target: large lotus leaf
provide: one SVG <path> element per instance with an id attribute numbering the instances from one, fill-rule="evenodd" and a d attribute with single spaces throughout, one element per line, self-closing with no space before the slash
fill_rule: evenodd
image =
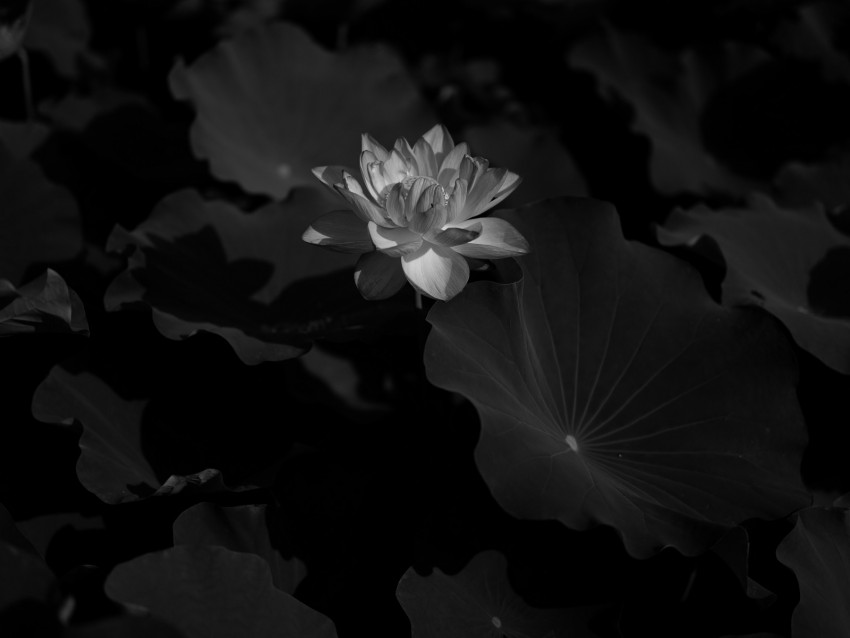
<path id="1" fill-rule="evenodd" d="M 24 159 L 15 159 L 8 151 L 0 147 L 0 256 L 0 277 L 8 280 L 15 286 L 20 285 L 29 267 L 37 263 L 64 261 L 72 258 L 82 249 L 82 240 L 76 204 L 70 194 L 64 189 L 49 182 L 36 164 Z"/>
<path id="2" fill-rule="evenodd" d="M 54 270 L 48 268 L 44 275 L 17 289 L 7 280 L 0 279 L 0 336 L 34 332 L 71 332 L 89 334 L 88 326 L 82 302 L 76 294 Z"/>
<path id="3" fill-rule="evenodd" d="M 690 50 L 678 57 L 660 50 L 646 39 L 609 28 L 604 35 L 592 37 L 577 44 L 569 55 L 569 65 L 594 74 L 604 97 L 615 95 L 630 102 L 635 111 L 634 130 L 648 137 L 651 143 L 650 174 L 653 184 L 659 192 L 670 195 L 685 192 L 708 194 L 715 192 L 738 194 L 748 191 L 751 186 L 746 180 L 734 174 L 708 153 L 701 139 L 700 116 L 708 100 L 720 86 L 752 69 L 767 57 L 764 53 L 749 46 L 728 44 L 715 56 Z"/>
<path id="4" fill-rule="evenodd" d="M 556 131 L 542 129 L 522 128 L 506 122 L 497 122 L 486 125 L 468 128 L 462 137 L 470 146 L 474 154 L 486 158 L 494 165 L 508 168 L 521 176 L 522 181 L 516 192 L 511 195 L 504 207 L 548 198 L 562 196 L 586 196 L 588 192 L 585 180 L 567 151 L 560 143 Z"/>
<path id="5" fill-rule="evenodd" d="M 332 621 L 274 586 L 268 564 L 261 558 L 252 554 L 236 552 L 217 546 L 179 546 L 172 549 L 145 555 L 115 567 L 104 585 L 107 595 L 118 602 L 145 607 L 154 615 L 173 624 L 189 638 L 278 638 L 282 636 L 297 636 L 301 638 L 329 638 L 337 636 Z"/>
<path id="6" fill-rule="evenodd" d="M 79 442 L 81 454 L 77 463 L 77 475 L 82 485 L 105 502 L 112 504 L 134 501 L 147 496 L 173 494 L 186 489 L 218 490 L 226 489 L 219 471 L 210 467 L 190 475 L 172 474 L 162 482 L 143 452 L 141 431 L 143 414 L 147 401 L 130 401 L 122 398 L 100 379 L 88 372 L 72 373 L 57 365 L 35 391 L 32 407 L 34 417 L 42 422 L 68 424 L 78 421 L 82 423 L 83 431 Z"/>
<path id="7" fill-rule="evenodd" d="M 792 616 L 792 632 L 794 636 L 850 636 L 850 606 L 847 601 L 850 590 L 850 511 L 843 509 L 812 508 L 800 512 L 795 528 L 782 542 L 777 550 L 777 558 L 796 573 L 800 591 L 800 601 Z"/>
<path id="8" fill-rule="evenodd" d="M 700 553 L 719 537 L 720 531 L 750 517 L 781 517 L 809 502 L 798 471 L 807 436 L 795 393 L 796 373 L 792 349 L 774 320 L 763 313 L 724 308 L 712 302 L 696 272 L 688 264 L 658 250 L 623 240 L 614 207 L 594 200 L 563 198 L 500 213 L 528 239 L 533 252 L 519 259 L 523 277 L 513 284 L 475 283 L 449 303 L 435 305 L 428 317 L 433 326 L 425 351 L 428 377 L 435 385 L 461 393 L 477 406 L 483 429 L 474 455 L 479 469 L 497 500 L 514 517 L 557 520 L 579 530 L 601 522 L 619 529 L 631 554 L 643 557 L 666 545 L 688 554 Z"/>
<path id="9" fill-rule="evenodd" d="M 675 211 L 658 231 L 659 242 L 666 245 L 691 244 L 704 234 L 717 242 L 726 263 L 727 273 L 723 283 L 723 302 L 727 305 L 757 305 L 773 314 L 785 324 L 798 344 L 831 367 L 846 374 L 850 373 L 850 320 L 842 308 L 847 306 L 847 292 L 834 284 L 846 280 L 845 258 L 850 250 L 850 240 L 835 229 L 820 206 L 791 209 L 782 208 L 765 196 L 757 194 L 751 197 L 747 207 L 711 210 L 703 206 Z"/>
<path id="10" fill-rule="evenodd" d="M 192 101 L 198 114 L 190 135 L 197 155 L 210 161 L 212 171 L 217 177 L 238 182 L 245 190 L 283 199 L 294 186 L 317 184 L 311 168 L 326 165 L 357 165 L 361 134 L 367 132 L 386 143 L 400 136 L 416 139 L 433 124 L 433 119 L 398 57 L 384 46 L 355 47 L 337 55 L 320 47 L 299 27 L 284 22 L 245 32 L 221 44 L 188 67 L 179 62 L 170 76 L 171 91 L 179 99 Z"/>
<path id="11" fill-rule="evenodd" d="M 265 505 L 248 505 L 232 507 L 225 507 L 205 502 L 196 505 L 183 512 L 175 521 L 173 531 L 175 545 L 218 545 L 234 551 L 256 554 L 265 560 L 270 566 L 275 587 L 291 595 L 306 574 L 305 564 L 297 558 L 285 559 L 269 534 L 272 530 L 279 531 L 281 522 L 278 511 Z"/>
<path id="12" fill-rule="evenodd" d="M 507 577 L 507 562 L 503 555 L 495 551 L 485 551 L 475 556 L 460 573 L 450 576 L 437 569 L 428 577 L 419 576 L 411 567 L 402 577 L 397 587 L 397 598 L 411 622 L 413 638 L 498 638 L 502 636 L 514 636 L 526 638 L 577 638 L 596 636 L 587 627 L 588 621 L 595 610 L 591 608 L 557 609 L 539 609 L 531 607 L 513 591 Z"/>
<path id="13" fill-rule="evenodd" d="M 298 189 L 287 202 L 273 203 L 249 215 L 225 202 L 205 202 L 195 191 L 181 191 L 162 200 L 147 221 L 130 233 L 117 226 L 108 244 L 110 251 L 133 247 L 128 268 L 108 288 L 105 302 L 109 311 L 140 302 L 152 306 L 155 326 L 168 338 L 181 339 L 203 330 L 225 338 L 244 362 L 251 364 L 294 357 L 309 349 L 310 338 L 338 331 L 353 330 L 367 322 L 360 316 L 379 313 L 394 302 L 368 304 L 357 292 L 351 271 L 338 270 L 353 265 L 352 256 L 316 248 L 302 241 L 301 234 L 316 217 L 329 209 L 325 194 L 310 189 Z M 336 272 L 332 280 L 307 281 L 309 278 Z"/>

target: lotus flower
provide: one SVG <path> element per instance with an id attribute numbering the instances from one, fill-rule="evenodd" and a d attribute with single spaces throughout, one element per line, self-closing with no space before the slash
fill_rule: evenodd
<path id="1" fill-rule="evenodd" d="M 504 168 L 490 169 L 486 159 L 469 156 L 466 143 L 455 145 L 445 127 L 436 124 L 412 146 L 401 137 L 389 151 L 368 134 L 363 134 L 360 161 L 362 183 L 343 167 L 327 166 L 312 169 L 316 176 L 345 199 L 351 209 L 333 211 L 317 219 L 303 234 L 304 241 L 340 251 L 361 254 L 355 270 L 355 284 L 366 299 L 384 299 L 394 294 L 408 281 L 421 293 L 438 300 L 449 300 L 463 289 L 469 279 L 469 265 L 466 258 L 495 259 L 528 253 L 528 243 L 509 222 L 495 218 L 474 219 L 506 198 L 519 185 L 520 177 Z"/>

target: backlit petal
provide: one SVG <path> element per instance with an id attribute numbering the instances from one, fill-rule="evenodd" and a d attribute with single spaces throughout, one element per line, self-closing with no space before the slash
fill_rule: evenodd
<path id="1" fill-rule="evenodd" d="M 336 184 L 344 182 L 343 173 L 351 171 L 347 167 L 341 166 L 320 166 L 312 169 L 313 174 L 326 186 L 333 189 Z"/>
<path id="2" fill-rule="evenodd" d="M 398 138 L 395 143 L 393 149 L 399 153 L 411 166 L 415 168 L 417 163 L 415 155 L 412 148 L 407 140 L 403 138 Z"/>
<path id="3" fill-rule="evenodd" d="M 442 164 L 444 158 L 454 147 L 454 143 L 448 130 L 442 124 L 437 124 L 427 131 L 422 137 L 431 147 L 434 152 L 438 167 Z"/>
<path id="4" fill-rule="evenodd" d="M 450 224 L 459 219 L 462 212 L 465 206 L 467 195 L 468 183 L 463 179 L 457 179 L 447 205 L 447 223 Z"/>
<path id="5" fill-rule="evenodd" d="M 367 222 L 371 221 L 382 226 L 392 226 L 392 223 L 386 218 L 383 210 L 364 196 L 349 191 L 340 185 L 338 185 L 335 190 L 341 194 L 352 207 L 354 211 L 363 221 Z"/>
<path id="6" fill-rule="evenodd" d="M 460 165 L 468 153 L 468 147 L 466 143 L 461 143 L 454 147 L 446 156 L 441 163 L 438 174 L 437 179 L 444 189 L 450 190 L 454 181 L 458 178 Z"/>
<path id="7" fill-rule="evenodd" d="M 363 180 L 370 194 L 375 201 L 378 201 L 378 192 L 372 184 L 372 179 L 370 170 L 370 166 L 374 165 L 378 166 L 378 161 L 374 153 L 368 149 L 361 152 L 360 159 L 360 167 Z"/>
<path id="8" fill-rule="evenodd" d="M 518 187 L 522 180 L 518 175 L 508 170 L 504 181 L 499 189 L 495 198 L 490 201 L 486 208 L 480 212 L 484 212 L 496 206 L 513 192 Z"/>
<path id="9" fill-rule="evenodd" d="M 343 171 L 343 184 L 348 191 L 356 194 L 362 197 L 366 197 L 362 187 L 359 181 L 355 178 L 347 171 Z"/>
<path id="10" fill-rule="evenodd" d="M 405 200 L 405 217 L 410 221 L 419 213 L 426 211 L 433 207 L 437 203 L 441 203 L 442 196 L 442 192 L 439 185 L 429 178 L 424 177 L 415 179 L 409 184 Z"/>
<path id="11" fill-rule="evenodd" d="M 426 210 L 416 213 L 412 218 L 408 226 L 413 232 L 428 236 L 441 230 L 447 220 L 447 210 L 445 206 L 437 204 Z"/>
<path id="12" fill-rule="evenodd" d="M 397 226 L 403 227 L 408 225 L 404 214 L 405 206 L 405 200 L 403 196 L 403 184 L 395 184 L 389 191 L 386 196 L 385 207 L 390 220 Z"/>
<path id="13" fill-rule="evenodd" d="M 404 273 L 413 286 L 425 295 L 436 299 L 445 301 L 452 298 L 462 290 L 468 281 L 469 273 L 469 268 L 466 260 L 452 249 L 427 243 L 424 243 L 420 249 L 401 258 L 401 263 Z"/>
<path id="14" fill-rule="evenodd" d="M 480 234 L 479 230 L 451 227 L 427 237 L 428 241 L 446 247 L 453 247 L 465 244 L 477 238 Z"/>
<path id="15" fill-rule="evenodd" d="M 358 260 L 354 274 L 355 283 L 362 296 L 369 300 L 377 300 L 389 298 L 400 290 L 406 280 L 399 259 L 388 257 L 379 252 L 371 252 L 363 255 Z"/>
<path id="16" fill-rule="evenodd" d="M 386 228 L 370 222 L 367 227 L 367 233 L 370 238 L 370 244 L 374 244 L 375 248 L 381 252 L 389 256 L 396 257 L 413 252 L 421 246 L 423 241 L 421 235 L 415 233 L 405 228 Z"/>
<path id="17" fill-rule="evenodd" d="M 482 259 L 495 259 L 518 256 L 529 252 L 529 245 L 525 238 L 509 223 L 503 219 L 490 217 L 481 219 L 473 219 L 451 225 L 455 229 L 462 229 L 479 233 L 477 237 L 468 242 L 454 246 L 452 250 L 466 257 Z"/>
<path id="18" fill-rule="evenodd" d="M 302 239 L 309 243 L 326 247 L 337 251 L 360 254 L 372 251 L 373 245 L 367 225 L 354 212 L 347 210 L 338 210 L 325 214 L 314 221 L 302 235 Z"/>
<path id="19" fill-rule="evenodd" d="M 429 144 L 421 137 L 414 146 L 413 151 L 417 163 L 418 175 L 436 178 L 438 170 L 437 160 L 433 150 Z"/>
<path id="20" fill-rule="evenodd" d="M 477 175 L 474 183 L 469 190 L 463 210 L 456 218 L 455 222 L 464 221 L 480 214 L 492 207 L 492 200 L 499 192 L 507 176 L 508 171 L 502 167 L 497 169 L 488 169 L 482 174 Z"/>
<path id="21" fill-rule="evenodd" d="M 374 156 L 375 160 L 380 161 L 384 161 L 389 157 L 389 152 L 373 137 L 367 133 L 361 135 L 361 151 L 370 151 Z"/>
<path id="22" fill-rule="evenodd" d="M 412 176 L 414 167 L 398 150 L 393 149 L 390 154 L 389 158 L 385 161 L 381 167 L 384 177 L 387 184 L 393 184 L 399 182 L 408 177 Z"/>
<path id="23" fill-rule="evenodd" d="M 368 163 L 366 167 L 366 172 L 367 176 L 366 180 L 367 186 L 375 201 L 380 202 L 385 193 L 386 189 L 393 185 L 389 182 L 383 167 L 384 163 L 376 161 Z"/>
<path id="24" fill-rule="evenodd" d="M 480 176 L 484 174 L 489 166 L 489 161 L 484 158 L 478 157 L 472 157 L 466 154 L 462 160 L 459 169 L 458 178 L 466 180 L 470 186 L 470 189 L 474 187 L 475 182 Z"/>

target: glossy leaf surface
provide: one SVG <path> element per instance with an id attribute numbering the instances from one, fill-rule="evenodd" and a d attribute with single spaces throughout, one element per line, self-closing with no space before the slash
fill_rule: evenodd
<path id="1" fill-rule="evenodd" d="M 456 300 L 435 306 L 428 317 L 433 326 L 425 354 L 428 377 L 436 385 L 466 395 L 481 415 L 482 431 L 474 457 L 496 500 L 512 515 L 523 518 L 556 519 L 577 530 L 603 522 L 619 530 L 630 553 L 641 557 L 670 544 L 686 554 L 697 554 L 719 538 L 720 531 L 750 517 L 780 517 L 810 502 L 798 473 L 806 432 L 794 391 L 796 372 L 790 345 L 771 318 L 758 312 L 727 309 L 713 303 L 692 267 L 662 252 L 623 239 L 613 206 L 595 200 L 562 198 L 502 213 L 529 240 L 534 252 L 519 259 L 523 279 L 513 284 L 480 283 L 469 286 Z"/>

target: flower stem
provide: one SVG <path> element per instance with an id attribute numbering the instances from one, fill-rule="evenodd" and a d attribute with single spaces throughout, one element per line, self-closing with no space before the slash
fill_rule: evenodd
<path id="1" fill-rule="evenodd" d="M 417 290 L 415 292 L 415 306 L 417 310 L 421 311 L 423 308 L 422 301 L 422 297 L 421 293 Z"/>

